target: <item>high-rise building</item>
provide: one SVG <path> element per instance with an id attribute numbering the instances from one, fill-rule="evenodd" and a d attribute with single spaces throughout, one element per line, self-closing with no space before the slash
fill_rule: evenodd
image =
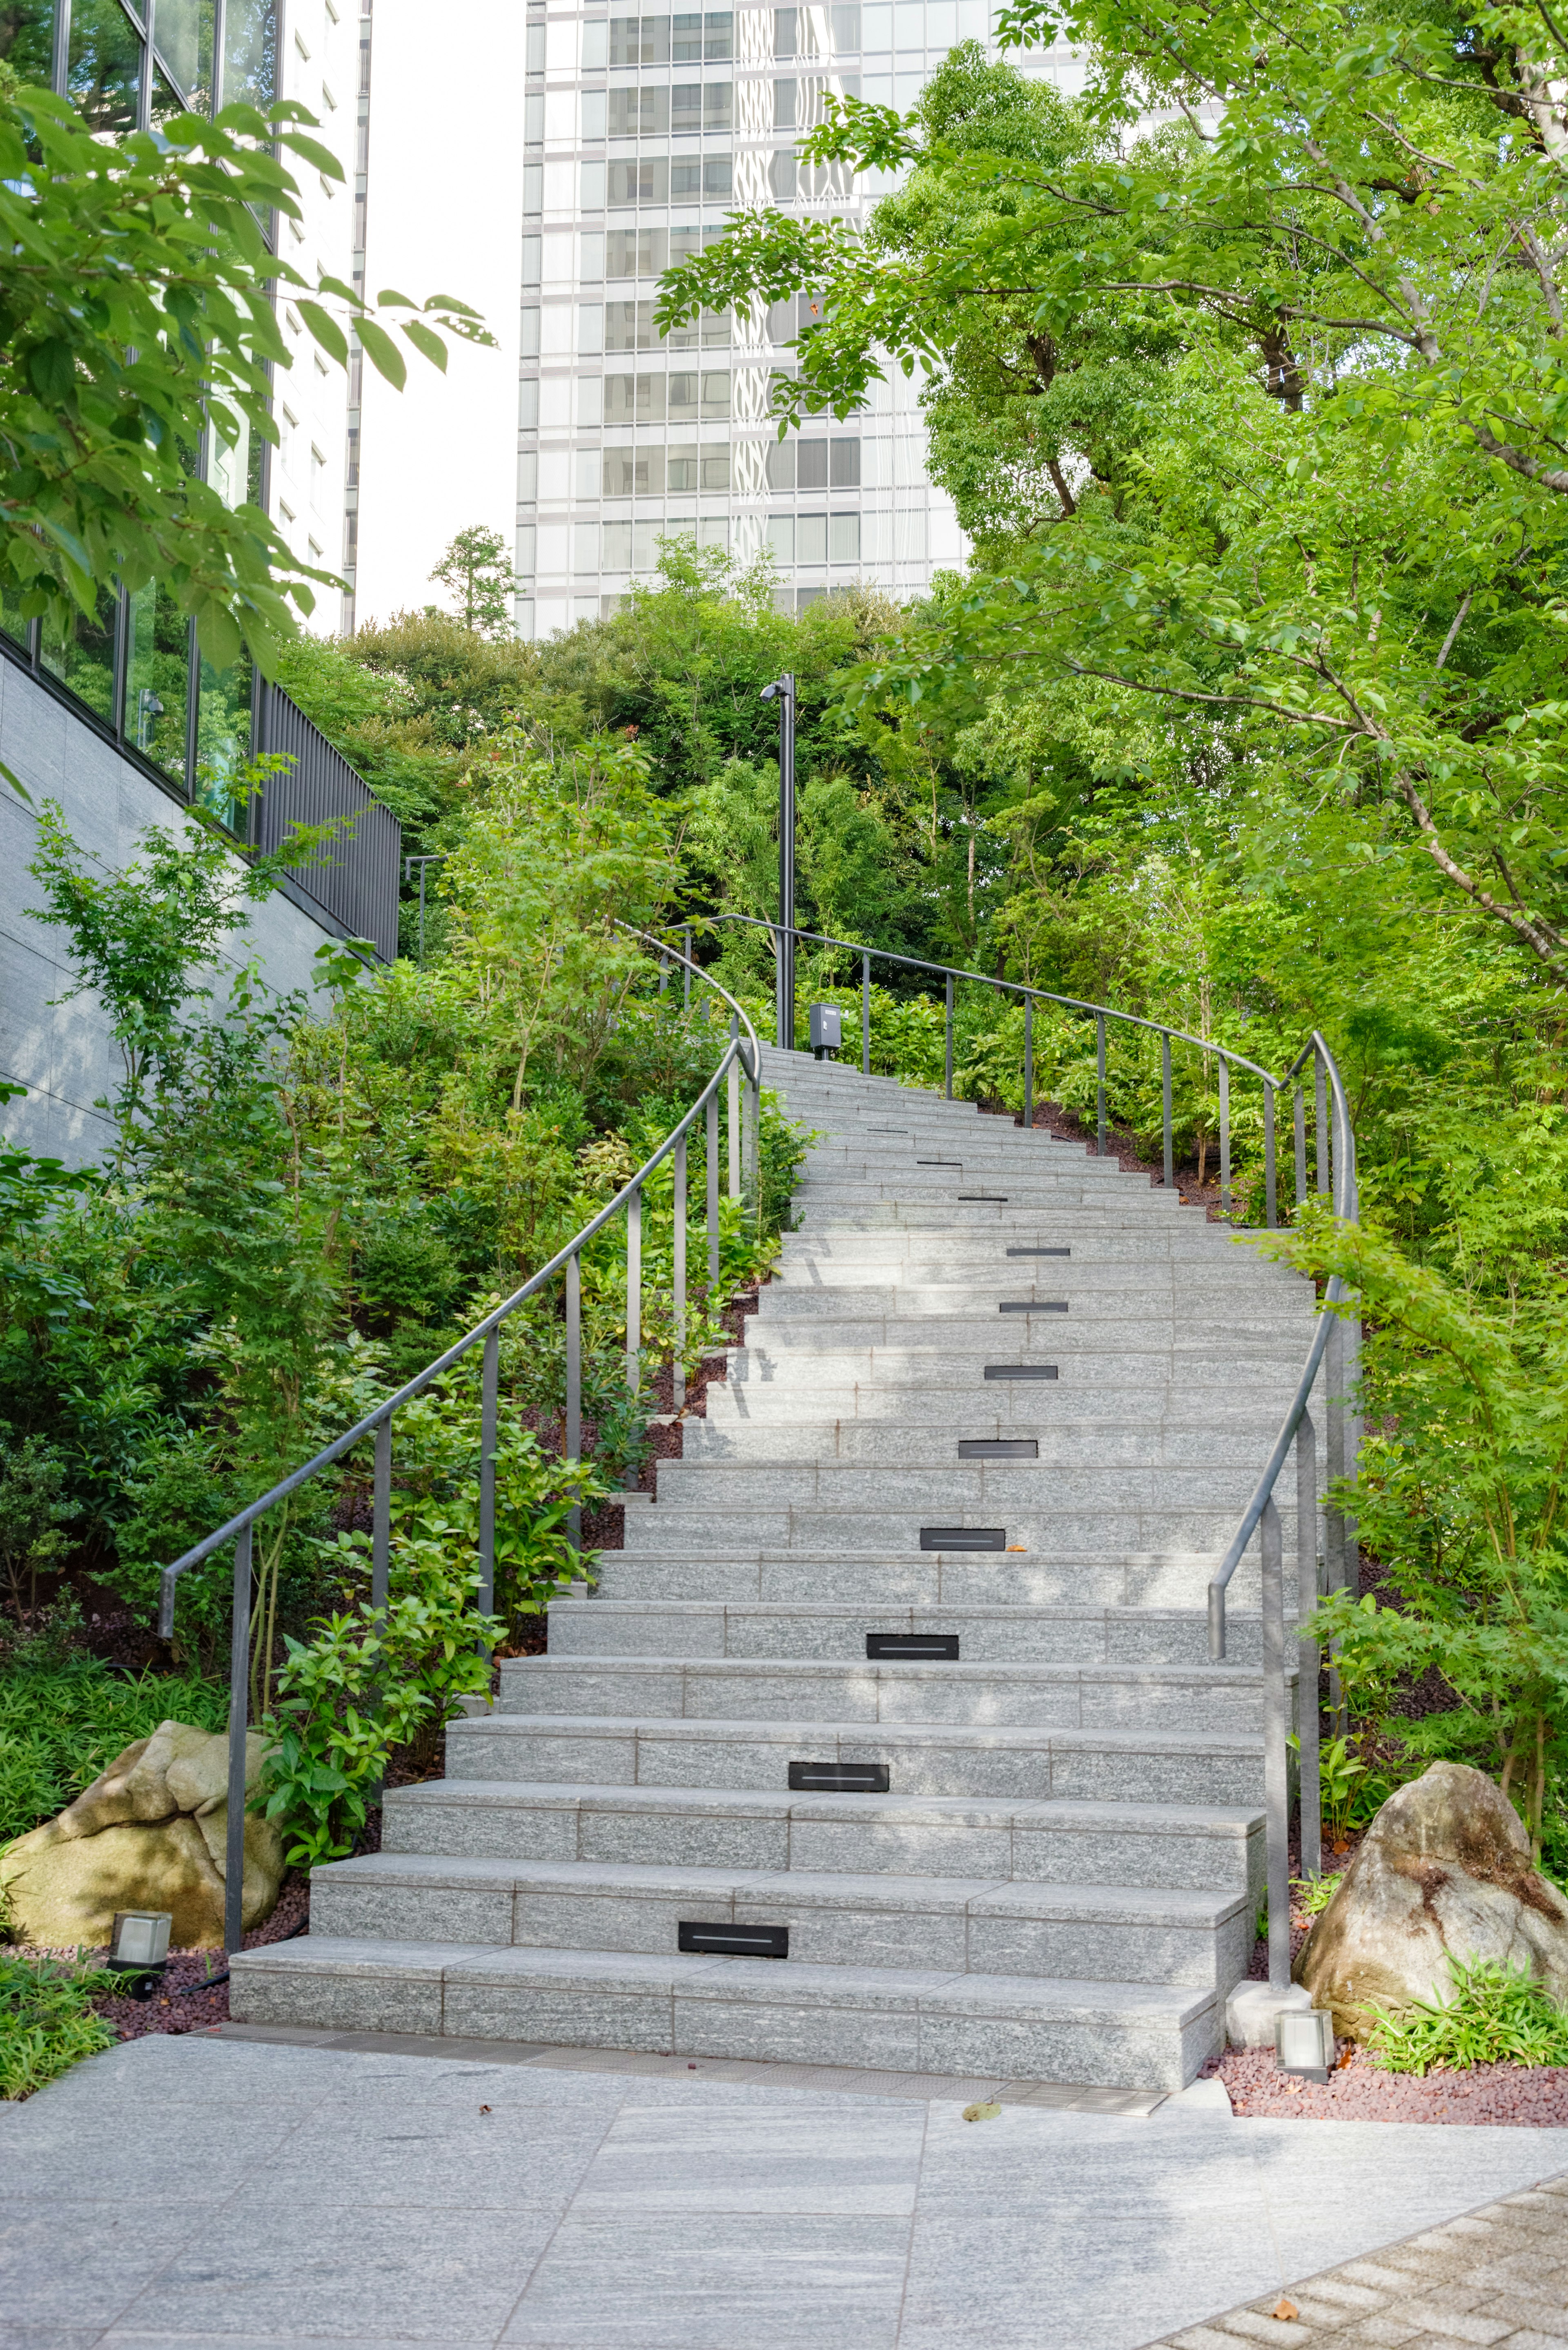
<path id="1" fill-rule="evenodd" d="M 792 364 L 787 346 L 809 313 L 808 296 L 757 315 L 718 314 L 661 340 L 651 316 L 659 274 L 722 234 L 727 211 L 765 205 L 862 222 L 882 186 L 796 161 L 795 143 L 832 90 L 907 107 L 956 40 L 988 38 L 988 0 L 859 0 L 859 5 L 736 8 L 625 16 L 591 5 L 567 11 L 528 0 L 524 132 L 524 275 L 517 485 L 518 623 L 528 637 L 609 611 L 631 577 L 653 569 L 660 534 L 683 530 L 744 560 L 764 546 L 774 551 L 783 601 L 792 608 L 859 579 L 906 598 L 964 552 L 951 502 L 928 481 L 918 382 L 897 374 L 852 421 L 820 420 L 781 442 L 767 413 L 773 373 Z"/>

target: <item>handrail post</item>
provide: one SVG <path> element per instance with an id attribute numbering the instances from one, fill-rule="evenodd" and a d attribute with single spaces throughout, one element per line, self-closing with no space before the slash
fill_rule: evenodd
<path id="1" fill-rule="evenodd" d="M 1106 1155 L 1106 1043 L 1105 1016 L 1099 1014 L 1096 1017 L 1096 1121 L 1097 1134 L 1096 1155 L 1103 1159 Z"/>
<path id="2" fill-rule="evenodd" d="M 1166 1189 L 1174 1189 L 1174 1152 L 1172 1094 L 1171 1038 L 1168 1031 L 1161 1033 L 1162 1055 L 1163 1170 L 1163 1180 Z"/>
<path id="3" fill-rule="evenodd" d="M 1231 1155 L 1230 1075 L 1228 1061 L 1221 1055 L 1218 1059 L 1220 1157 L 1220 1209 L 1223 1215 L 1230 1216 L 1232 1205 Z"/>
<path id="4" fill-rule="evenodd" d="M 868 1076 L 870 1073 L 870 955 L 865 952 L 862 957 L 862 1074 Z"/>
<path id="5" fill-rule="evenodd" d="M 1298 1638 L 1297 1718 L 1301 1857 L 1303 1877 L 1321 1873 L 1321 1809 L 1319 1685 L 1320 1658 L 1316 1640 L 1302 1634 Z M 1316 1436 L 1311 1414 L 1303 1411 L 1296 1437 L 1296 1615 L 1298 1626 L 1310 1617 L 1318 1599 Z"/>
<path id="6" fill-rule="evenodd" d="M 1263 1083 L 1265 1180 L 1265 1210 L 1267 1229 L 1277 1229 L 1277 1178 L 1275 1118 L 1276 1115 L 1275 1087 L 1266 1078 Z"/>
<path id="7" fill-rule="evenodd" d="M 235 1538 L 233 1594 L 224 1904 L 224 1951 L 228 1956 L 244 1948 L 243 1918 L 248 1676 L 253 1569 L 253 1527 L 247 1524 Z"/>
<path id="8" fill-rule="evenodd" d="M 371 1605 L 378 1617 L 384 1617 L 389 1602 L 392 1440 L 392 1421 L 390 1413 L 376 1427 L 374 1445 L 372 1565 Z"/>
<path id="9" fill-rule="evenodd" d="M 627 1388 L 635 1399 L 640 1389 L 642 1192 L 640 1187 L 633 1191 L 627 1203 L 626 1371 Z M 636 1465 L 628 1465 L 624 1482 L 628 1491 L 635 1488 L 639 1471 Z"/>
<path id="10" fill-rule="evenodd" d="M 683 1014 L 690 1013 L 691 972 L 690 968 L 692 950 L 692 928 L 689 924 L 682 927 L 683 983 L 682 1005 Z"/>
<path id="11" fill-rule="evenodd" d="M 1327 1104 L 1327 1085 L 1326 1073 L 1322 1055 L 1317 1053 L 1314 1056 L 1316 1077 L 1315 1106 L 1315 1189 L 1320 1195 L 1332 1197 L 1332 1169 Z"/>
<path id="12" fill-rule="evenodd" d="M 568 1258 L 566 1269 L 566 1411 L 564 1439 L 565 1460 L 568 1469 L 578 1469 L 581 1460 L 581 1272 L 579 1253 L 575 1253 Z M 569 1539 L 575 1550 L 581 1547 L 581 1503 L 574 1503 L 568 1514 Z"/>
<path id="13" fill-rule="evenodd" d="M 716 1090 L 709 1096 L 705 1116 L 705 1159 L 707 1244 L 708 1255 L 708 1288 L 707 1309 L 710 1315 L 713 1312 L 720 1274 L 720 1177 L 718 1096 Z"/>
<path id="14" fill-rule="evenodd" d="M 498 1420 L 499 1331 L 493 1328 L 486 1334 L 483 1353 L 482 1401 L 482 1444 L 480 1475 L 479 1563 L 480 1579 L 477 1604 L 480 1614 L 493 1614 L 496 1460 Z"/>
<path id="15" fill-rule="evenodd" d="M 742 1130 L 743 1151 L 742 1191 L 750 1221 L 757 1236 L 761 1234 L 763 1211 L 760 1157 L 760 1071 L 748 1074 L 744 1092 L 745 1114 Z"/>
<path id="16" fill-rule="evenodd" d="M 739 1197 L 742 1188 L 741 1167 L 741 1076 L 738 1057 L 732 1057 L 728 1075 L 727 1107 L 728 1111 L 728 1189 L 731 1198 Z M 732 1043 L 738 1038 L 738 1023 L 732 1014 L 731 1027 Z"/>
<path id="17" fill-rule="evenodd" d="M 950 974 L 946 978 L 945 992 L 945 1098 L 950 1102 L 953 1097 L 953 1030 L 954 1010 L 954 980 Z"/>
<path id="18" fill-rule="evenodd" d="M 1299 1085 L 1295 1087 L 1293 1100 L 1295 1205 L 1299 1212 L 1308 1197 L 1305 1123 L 1304 1088 Z"/>
<path id="19" fill-rule="evenodd" d="M 1023 1122 L 1025 1128 L 1032 1128 L 1033 1124 L 1033 995 L 1025 995 L 1024 1040 L 1023 1113 Z"/>
<path id="20" fill-rule="evenodd" d="M 682 1411 L 685 1402 L 685 1365 L 687 1263 L 687 1141 L 683 1134 L 677 1142 L 673 1157 L 673 1273 L 672 1276 L 675 1340 L 672 1365 L 672 1410 Z"/>
<path id="21" fill-rule="evenodd" d="M 1264 1505 L 1261 1519 L 1264 1780 L 1267 1841 L 1267 1861 L 1269 1981 L 1272 1991 L 1288 1988 L 1291 1968 L 1288 1834 L 1288 1764 L 1281 1520 L 1272 1493 Z"/>

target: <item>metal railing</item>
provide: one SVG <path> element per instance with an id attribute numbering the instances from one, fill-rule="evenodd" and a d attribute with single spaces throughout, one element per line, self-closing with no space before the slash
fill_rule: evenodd
<path id="1" fill-rule="evenodd" d="M 255 1525 L 272 1510 L 369 1437 L 374 1439 L 370 1607 L 379 1615 L 389 1606 L 394 1415 L 478 1347 L 483 1347 L 477 1608 L 489 1616 L 494 1597 L 495 1459 L 499 1432 L 499 1333 L 502 1324 L 560 1274 L 565 1276 L 566 1364 L 565 1465 L 580 1464 L 582 1429 L 582 1251 L 624 1210 L 626 1216 L 626 1360 L 628 1386 L 635 1396 L 642 1382 L 642 1200 L 648 1179 L 667 1158 L 673 1160 L 674 1402 L 678 1410 L 684 1401 L 684 1343 L 688 1326 L 687 1139 L 699 1117 L 705 1122 L 707 1296 L 711 1299 L 720 1281 L 719 1094 L 728 1087 L 728 1190 L 760 1214 L 760 1056 L 757 1037 L 744 1009 L 686 955 L 647 933 L 622 923 L 617 926 L 657 952 L 666 984 L 671 963 L 684 965 L 687 1004 L 693 976 L 730 1007 L 730 1035 L 712 1075 L 689 1111 L 610 1201 L 559 1253 L 468 1333 L 358 1422 L 161 1571 L 160 1637 L 171 1637 L 178 1582 L 187 1572 L 232 1542 L 234 1549 L 231 1654 L 224 1946 L 229 1953 L 243 1947 L 244 1829 L 250 1648 L 253 1634 L 253 1548 Z M 570 1520 L 573 1545 L 580 1542 L 580 1513 L 574 1507 Z"/>
<path id="2" fill-rule="evenodd" d="M 1360 1427 L 1348 1405 L 1359 1382 L 1359 1321 L 1332 1311 L 1350 1295 L 1337 1274 L 1328 1284 L 1297 1388 L 1241 1523 L 1209 1587 L 1209 1652 L 1216 1663 L 1226 1657 L 1226 1591 L 1254 1533 L 1260 1535 L 1270 1982 L 1282 1989 L 1290 1978 L 1289 1866 L 1290 1688 L 1283 1600 L 1282 1534 L 1273 1489 L 1294 1444 L 1296 1478 L 1297 1617 L 1308 1617 L 1321 1591 L 1343 1588 L 1355 1558 L 1354 1522 L 1331 1505 L 1323 1507 L 1320 1558 L 1317 1431 L 1308 1407 L 1323 1373 L 1324 1464 L 1329 1483 L 1355 1474 Z M 1341 1219 L 1355 1223 L 1359 1209 L 1355 1143 L 1342 1077 L 1328 1043 L 1317 1030 L 1282 1077 L 1220 1044 L 1147 1018 L 1032 986 L 795 928 L 791 936 L 861 958 L 861 1070 L 870 1075 L 871 964 L 878 961 L 944 981 L 944 1095 L 953 1098 L 955 985 L 961 982 L 1024 1001 L 1023 1125 L 1034 1125 L 1033 1004 L 1046 1003 L 1095 1019 L 1096 1044 L 1096 1153 L 1107 1155 L 1106 1032 L 1110 1021 L 1155 1034 L 1161 1043 L 1163 1181 L 1175 1186 L 1171 1045 L 1181 1042 L 1216 1056 L 1218 1077 L 1221 1212 L 1232 1212 L 1231 1076 L 1244 1072 L 1262 1084 L 1265 1227 L 1278 1228 L 1277 1096 L 1293 1092 L 1295 1204 L 1298 1211 L 1309 1198 L 1307 1087 L 1297 1081 L 1311 1062 L 1315 1188 Z M 1316 1645 L 1297 1633 L 1295 1664 L 1301 1866 L 1310 1875 L 1321 1868 L 1320 1722 L 1316 1698 L 1322 1662 Z M 769 931 L 776 953 L 781 927 L 758 918 L 728 913 L 714 920 Z M 1330 1658 L 1330 1708 L 1340 1716 L 1340 1690 Z M 784 996 L 776 992 L 782 1045 Z"/>

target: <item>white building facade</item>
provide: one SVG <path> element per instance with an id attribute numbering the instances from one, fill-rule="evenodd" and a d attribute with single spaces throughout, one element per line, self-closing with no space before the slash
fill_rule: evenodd
<path id="1" fill-rule="evenodd" d="M 801 305 L 779 304 L 764 317 L 720 315 L 661 341 L 651 322 L 659 274 L 720 234 L 728 211 L 766 205 L 861 222 L 880 188 L 796 162 L 794 143 L 832 90 L 907 108 L 955 41 L 988 37 L 988 0 L 859 0 L 859 4 L 623 16 L 593 5 L 569 11 L 530 3 L 527 9 L 516 513 L 519 632 L 533 638 L 610 611 L 631 578 L 653 570 L 660 534 L 684 531 L 743 560 L 770 547 L 786 608 L 860 580 L 903 599 L 926 588 L 936 567 L 961 561 L 965 545 L 950 500 L 928 481 L 918 382 L 898 375 L 877 390 L 867 412 L 842 423 L 825 418 L 780 442 L 767 414 L 772 373 L 787 367 Z"/>

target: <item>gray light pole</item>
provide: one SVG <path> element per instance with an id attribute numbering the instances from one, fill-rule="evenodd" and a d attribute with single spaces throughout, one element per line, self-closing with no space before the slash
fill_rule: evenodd
<path id="1" fill-rule="evenodd" d="M 777 986 L 777 1045 L 784 1049 L 794 1049 L 795 993 L 795 784 L 794 770 L 795 682 L 793 673 L 787 673 L 761 690 L 763 700 L 778 700 L 780 723 L 779 911 Z"/>

